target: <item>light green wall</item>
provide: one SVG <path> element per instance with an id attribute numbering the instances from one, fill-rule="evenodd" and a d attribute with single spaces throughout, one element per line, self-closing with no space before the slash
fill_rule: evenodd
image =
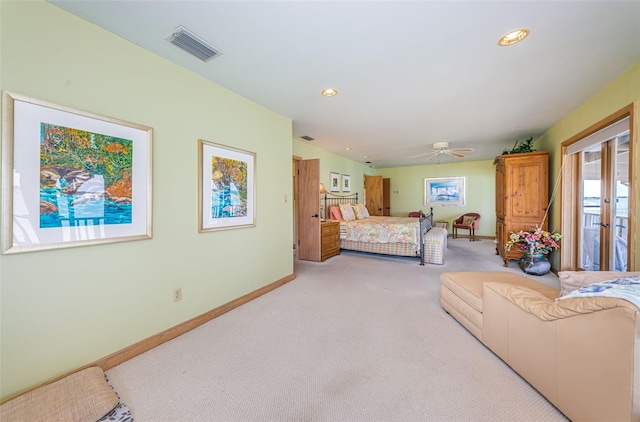
<path id="1" fill-rule="evenodd" d="M 434 221 L 442 220 L 450 223 L 462 214 L 469 212 L 475 212 L 481 214 L 481 219 L 477 235 L 495 237 L 495 168 L 492 160 L 475 161 L 446 164 L 377 169 L 376 174 L 381 175 L 385 178 L 390 178 L 391 190 L 391 215 L 396 216 L 406 216 L 410 211 L 422 210 L 427 213 L 430 208 L 424 205 L 424 178 L 465 177 L 465 206 L 442 206 L 434 207 Z"/>
<path id="2" fill-rule="evenodd" d="M 539 149 L 550 150 L 550 193 L 561 166 L 561 143 L 584 130 L 631 103 L 640 101 L 640 61 L 636 61 L 633 66 L 561 120 L 535 142 Z M 560 227 L 561 194 L 558 192 L 558 196 L 552 205 L 550 213 L 550 227 L 556 228 Z M 638 217 L 638 207 L 640 203 L 640 184 L 636 179 L 635 203 L 630 207 L 630 211 Z M 637 251 L 640 239 L 640 224 L 636 224 L 635 243 Z M 554 268 L 559 268 L 559 257 L 554 253 L 551 257 Z M 635 254 L 635 270 L 640 269 L 640 253 Z M 640 124 L 636 128 L 636 139 L 640 141 Z M 640 148 L 636 148 L 635 163 L 640 157 Z"/>
<path id="3" fill-rule="evenodd" d="M 283 198 L 292 194 L 291 164 L 292 148 L 291 121 L 272 112 L 58 8 L 41 1 L 17 2 L 1 1 L 0 5 L 1 47 L 0 88 L 42 100 L 153 127 L 153 239 L 137 241 L 0 256 L 0 397 L 5 397 L 106 356 L 293 273 L 291 207 Z M 200 138 L 257 153 L 257 227 L 198 234 L 197 203 L 198 142 Z M 183 300 L 174 304 L 171 293 L 175 287 L 183 288 Z"/>
<path id="4" fill-rule="evenodd" d="M 350 175 L 351 179 L 352 189 L 350 193 L 334 192 L 335 194 L 346 195 L 358 192 L 359 201 L 362 202 L 363 194 L 363 176 L 375 174 L 374 170 L 368 166 L 327 151 L 314 146 L 310 142 L 293 139 L 293 154 L 304 159 L 320 159 L 320 180 L 329 192 L 330 172 Z"/>

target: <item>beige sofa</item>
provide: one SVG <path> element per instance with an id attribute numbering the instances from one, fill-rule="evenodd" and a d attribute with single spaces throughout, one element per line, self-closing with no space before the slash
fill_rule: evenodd
<path id="1" fill-rule="evenodd" d="M 631 303 L 621 299 L 605 298 L 586 298 L 555 301 L 561 291 L 517 274 L 506 272 L 451 272 L 441 274 L 441 306 L 568 417 L 574 421 L 640 421 L 640 332 L 639 309 Z M 559 277 L 564 291 L 586 284 L 620 277 L 620 273 L 560 272 Z"/>

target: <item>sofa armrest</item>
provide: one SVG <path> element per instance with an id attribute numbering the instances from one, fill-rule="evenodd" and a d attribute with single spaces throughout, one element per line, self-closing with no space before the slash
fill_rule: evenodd
<path id="1" fill-rule="evenodd" d="M 619 307 L 626 308 L 633 312 L 638 312 L 638 308 L 630 302 L 620 299 L 604 297 L 579 298 L 556 301 L 548 298 L 536 291 L 525 287 L 508 283 L 488 282 L 484 284 L 483 289 L 489 289 L 500 295 L 523 310 L 541 320 L 549 321 L 566 318 L 580 314 L 586 314 Z"/>

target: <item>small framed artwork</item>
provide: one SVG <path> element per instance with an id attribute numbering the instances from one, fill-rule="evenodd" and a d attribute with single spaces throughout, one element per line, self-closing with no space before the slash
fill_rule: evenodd
<path id="1" fill-rule="evenodd" d="M 254 153 L 202 140 L 199 140 L 199 232 L 250 227 L 256 226 L 256 185 L 255 180 L 256 154 Z"/>
<path id="2" fill-rule="evenodd" d="M 331 172 L 330 175 L 330 191 L 333 192 L 340 192 L 340 174 L 338 173 Z"/>
<path id="3" fill-rule="evenodd" d="M 5 254 L 63 248 L 152 238 L 152 128 L 54 104 L 3 90 L 2 175 L 2 221 L 1 252 Z"/>
<path id="4" fill-rule="evenodd" d="M 342 177 L 342 191 L 345 192 L 351 192 L 350 175 L 343 174 Z"/>
<path id="5" fill-rule="evenodd" d="M 427 206 L 463 206 L 465 203 L 465 177 L 452 177 L 450 178 L 425 178 L 424 185 L 424 204 Z"/>

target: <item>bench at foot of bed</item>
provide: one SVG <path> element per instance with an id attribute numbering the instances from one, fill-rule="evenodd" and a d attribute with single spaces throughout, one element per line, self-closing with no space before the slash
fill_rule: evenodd
<path id="1" fill-rule="evenodd" d="M 424 262 L 428 263 L 441 265 L 444 264 L 444 257 L 447 246 L 447 239 L 448 233 L 445 228 L 437 227 L 432 227 L 424 236 Z"/>

